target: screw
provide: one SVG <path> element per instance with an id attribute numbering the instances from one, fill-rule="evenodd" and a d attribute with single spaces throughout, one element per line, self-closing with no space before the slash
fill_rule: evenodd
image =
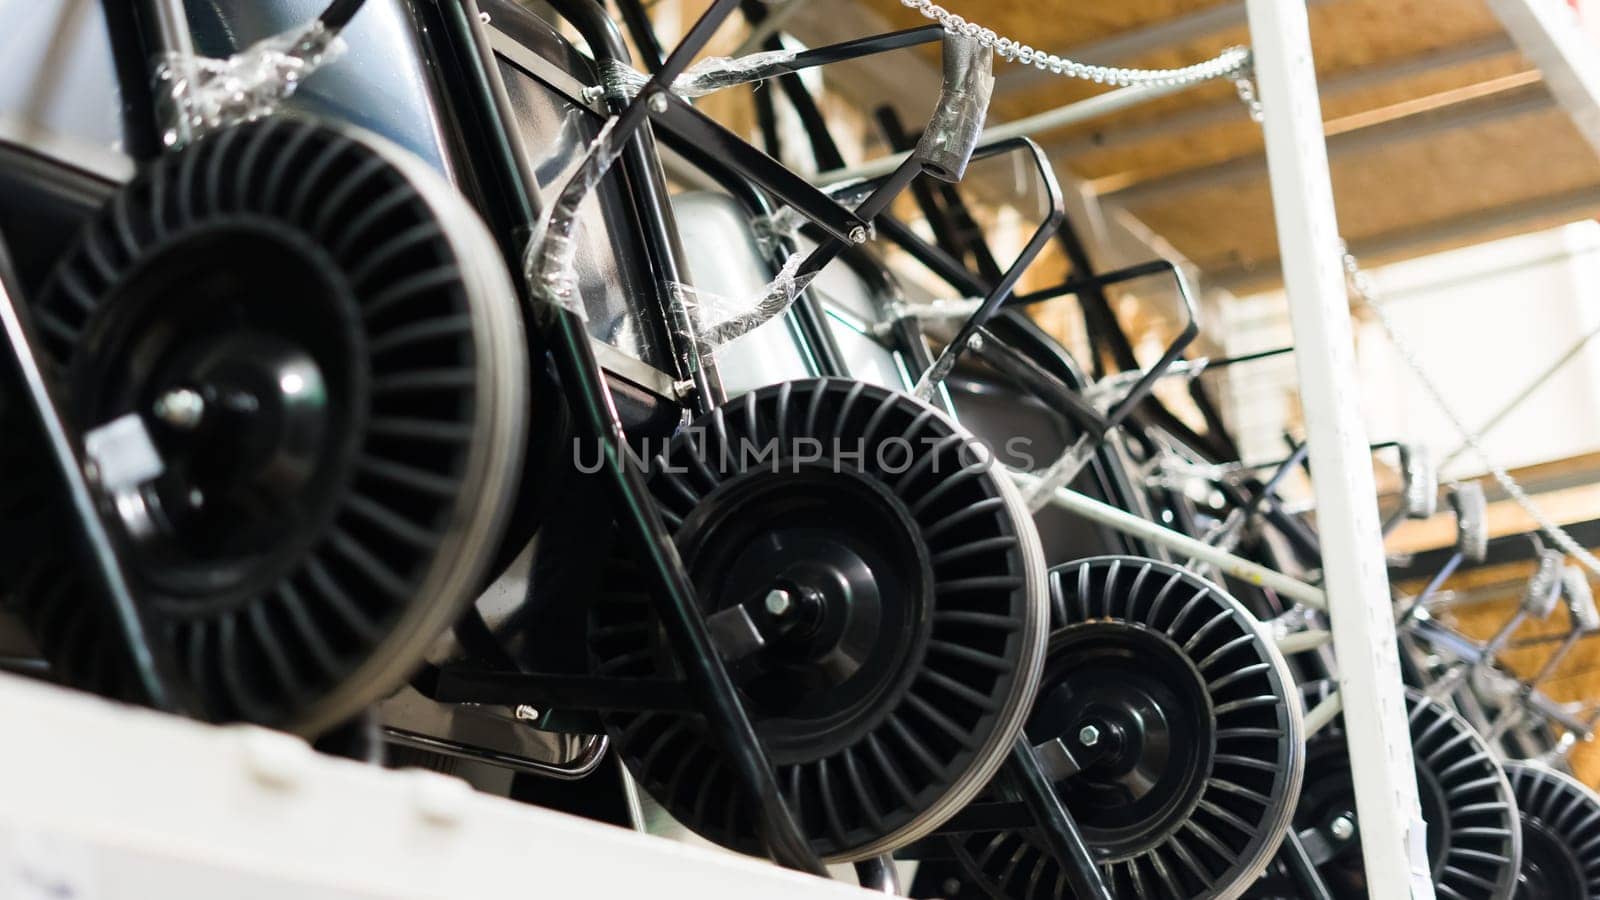
<path id="1" fill-rule="evenodd" d="M 491 17 L 489 13 L 480 11 L 479 16 L 481 24 L 488 25 L 491 23 Z"/>
<path id="2" fill-rule="evenodd" d="M 968 349 L 976 352 L 982 350 L 984 346 L 984 339 L 982 335 L 978 333 L 974 333 L 969 338 L 967 342 Z"/>
<path id="3" fill-rule="evenodd" d="M 1339 841 L 1347 841 L 1354 835 L 1355 829 L 1354 821 L 1346 815 L 1341 815 L 1331 822 L 1329 828 L 1331 834 Z"/>
<path id="4" fill-rule="evenodd" d="M 788 591 L 781 589 L 773 589 L 765 596 L 765 607 L 770 614 L 777 617 L 782 617 L 788 614 L 793 608 L 792 598 Z"/>
<path id="5" fill-rule="evenodd" d="M 657 114 L 663 114 L 668 110 L 669 102 L 664 92 L 656 92 L 648 99 L 648 107 L 651 112 Z"/>
<path id="6" fill-rule="evenodd" d="M 537 721 L 541 715 L 538 709 L 526 704 L 515 706 L 514 714 L 516 719 L 520 721 Z"/>
<path id="7" fill-rule="evenodd" d="M 1080 744 L 1085 747 L 1093 747 L 1097 745 L 1101 736 L 1100 730 L 1094 725 L 1086 725 L 1081 728 L 1078 736 Z"/>
<path id="8" fill-rule="evenodd" d="M 177 388 L 165 392 L 156 399 L 153 405 L 153 412 L 156 417 L 170 426 L 185 430 L 193 429 L 202 418 L 205 407 L 204 399 L 198 392 L 187 388 Z"/>
<path id="9" fill-rule="evenodd" d="M 862 244 L 866 242 L 868 238 L 868 234 L 867 229 L 863 226 L 855 226 L 849 233 L 849 238 L 852 243 L 858 244 Z"/>

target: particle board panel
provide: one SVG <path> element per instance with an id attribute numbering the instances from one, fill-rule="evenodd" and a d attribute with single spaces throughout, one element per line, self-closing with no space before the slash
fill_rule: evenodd
<path id="1" fill-rule="evenodd" d="M 1447 48 L 1500 34 L 1499 24 L 1481 0 L 1324 0 L 1310 7 L 1313 43 L 1319 74 L 1326 77 Z M 1022 0 L 946 0 L 944 7 L 1034 47 L 1070 55 L 1073 47 L 1157 24 L 1180 15 L 1227 4 L 1165 0 L 1131 0 L 1119 3 L 1078 3 L 1050 5 L 1052 15 L 1041 15 L 1046 5 Z M 1106 87 L 1066 78 L 1051 78 L 1017 93 L 1002 91 L 994 109 L 999 121 L 1023 116 L 1101 92 Z M 1116 64 L 1144 68 L 1166 68 L 1187 65 L 1215 54 L 1227 47 L 1249 45 L 1248 29 L 1242 26 L 1153 50 Z M 1200 102 L 1225 98 L 1233 91 L 1231 85 L 1216 84 L 1144 105 L 1106 121 L 1148 121 Z M 920 14 L 889 0 L 875 0 L 875 5 L 896 27 L 910 27 L 927 22 Z M 1024 68 L 1020 64 L 996 61 L 996 73 L 1003 86 L 1010 71 Z M 929 58 L 937 58 L 937 49 L 928 48 Z"/>
<path id="2" fill-rule="evenodd" d="M 1230 93 L 1217 102 L 1193 105 L 1199 108 L 1230 107 L 1230 115 L 1214 124 L 1151 135 L 1134 143 L 1120 142 L 1104 150 L 1093 146 L 1096 135 L 1116 136 L 1118 125 L 1109 121 L 1086 132 L 1083 140 L 1046 141 L 1046 148 L 1063 147 L 1054 158 L 1081 178 L 1090 180 L 1117 176 L 1121 181 L 1140 181 L 1248 155 L 1259 155 L 1264 150 L 1260 126 L 1248 118 L 1241 103 Z M 1381 84 L 1370 89 L 1329 95 L 1323 102 L 1324 119 L 1338 127 L 1341 119 L 1349 123 L 1360 115 L 1435 96 L 1528 70 L 1527 63 L 1515 51 L 1467 64 L 1443 68 Z"/>
<path id="3" fill-rule="evenodd" d="M 1335 162 L 1333 173 L 1342 226 L 1353 243 L 1427 230 L 1503 207 L 1558 197 L 1600 184 L 1600 162 L 1560 111 L 1499 118 L 1421 140 L 1399 138 L 1375 153 L 1351 154 Z M 1261 159 L 1259 128 L 1239 113 L 1203 120 L 1200 127 L 1159 128 L 1196 111 L 1235 105 L 1233 85 L 1218 83 L 1145 104 L 1119 114 L 1040 137 L 1065 172 L 1114 186 L 1136 183 L 1239 159 Z M 1483 0 L 1322 0 L 1310 6 L 1314 52 L 1321 79 L 1335 84 L 1371 70 L 1507 42 L 1500 25 Z M 1140 219 L 1206 270 L 1248 274 L 1275 268 L 1276 244 L 1263 163 L 1257 178 L 1130 204 Z M 1062 52 L 1221 4 L 1172 0 L 1135 0 L 1114 4 L 1060 4 L 1044 16 L 1040 3 L 1018 0 L 946 0 L 949 10 L 1039 47 Z M 1531 70 L 1520 54 L 1509 50 L 1445 66 L 1331 91 L 1324 97 L 1324 117 L 1337 128 L 1355 126 L 1364 116 L 1442 97 Z M 1105 91 L 1105 87 L 1059 78 L 1033 82 L 1026 90 L 1000 93 L 990 121 L 1006 121 Z M 1117 61 L 1122 64 L 1155 68 L 1188 64 L 1248 40 L 1247 28 L 1240 26 Z M 917 25 L 927 20 L 893 0 L 874 0 L 873 9 L 898 27 Z M 1093 137 L 1131 129 L 1138 137 L 1096 148 Z M 1430 250 L 1467 242 L 1479 236 L 1468 233 L 1426 246 Z M 1002 86 L 1014 64 L 996 63 Z M 1528 217 L 1526 228 L 1553 224 L 1548 218 Z M 1515 233 L 1520 225 L 1511 223 L 1496 234 Z"/>
<path id="4" fill-rule="evenodd" d="M 1562 111 L 1550 108 L 1416 140 L 1397 139 L 1376 152 L 1339 155 L 1331 164 L 1341 231 L 1352 242 L 1468 216 L 1536 197 L 1573 193 L 1600 184 L 1600 164 Z M 1205 270 L 1275 267 L 1278 253 L 1264 164 L 1258 175 L 1246 181 L 1156 197 L 1132 206 L 1134 214 Z"/>

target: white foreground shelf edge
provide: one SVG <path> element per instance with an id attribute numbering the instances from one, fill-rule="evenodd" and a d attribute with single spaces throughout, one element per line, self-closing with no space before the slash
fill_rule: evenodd
<path id="1" fill-rule="evenodd" d="M 0 892 L 6 900 L 228 900 L 553 897 L 838 898 L 867 896 L 857 887 L 793 873 L 759 861 L 685 845 L 475 792 L 459 779 L 420 770 L 394 771 L 318 755 L 295 737 L 251 727 L 215 727 L 112 703 L 8 675 L 0 675 L 0 719 L 8 724 L 0 771 Z"/>
<path id="2" fill-rule="evenodd" d="M 1488 4 L 1523 55 L 1539 69 L 1551 93 L 1572 119 L 1579 132 L 1596 151 L 1600 154 L 1600 47 L 1583 26 L 1573 8 L 1564 0 L 1489 0 Z"/>
<path id="3" fill-rule="evenodd" d="M 1325 584 L 1344 708 L 1362 711 L 1345 719 L 1370 897 L 1380 900 L 1434 898 L 1411 750 L 1369 449 L 1360 412 L 1352 330 L 1305 4 L 1303 0 L 1247 0 L 1247 11 L 1261 103 L 1270 181 L 1315 488 Z"/>

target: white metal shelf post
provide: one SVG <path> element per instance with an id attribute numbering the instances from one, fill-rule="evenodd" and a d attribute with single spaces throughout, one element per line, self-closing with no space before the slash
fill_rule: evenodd
<path id="1" fill-rule="evenodd" d="M 1371 898 L 1434 898 L 1416 786 L 1370 456 L 1359 410 L 1352 333 L 1305 0 L 1248 0 L 1247 6 L 1275 215 L 1315 488 L 1325 583 L 1345 710 L 1362 712 L 1345 716 L 1369 893 Z"/>

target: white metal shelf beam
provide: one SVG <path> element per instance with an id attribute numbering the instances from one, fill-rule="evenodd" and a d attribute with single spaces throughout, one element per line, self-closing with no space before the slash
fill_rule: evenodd
<path id="1" fill-rule="evenodd" d="M 27 734 L 10 733 L 0 775 L 0 896 L 9 900 L 52 897 L 80 900 L 277 900 L 370 900 L 374 898 L 652 897 L 690 892 L 707 900 L 747 900 L 752 897 L 815 900 L 869 896 L 853 886 L 791 872 L 754 859 L 694 847 L 476 792 L 459 779 L 420 770 L 394 771 L 319 755 L 296 738 L 258 728 L 209 726 L 113 703 L 8 675 L 0 675 L 0 718 L 27 725 Z"/>
<path id="2" fill-rule="evenodd" d="M 1415 778 L 1370 455 L 1359 406 L 1352 331 L 1306 11 L 1303 0 L 1248 0 L 1247 6 L 1263 113 L 1267 158 L 1314 480 L 1323 568 L 1344 708 L 1362 711 L 1345 719 L 1369 895 L 1376 900 L 1432 900 L 1434 895 Z"/>
<path id="3" fill-rule="evenodd" d="M 1584 31 L 1573 10 L 1562 0 L 1489 0 L 1489 6 L 1526 57 L 1543 73 L 1550 90 L 1588 142 L 1600 153 L 1600 46 Z"/>

